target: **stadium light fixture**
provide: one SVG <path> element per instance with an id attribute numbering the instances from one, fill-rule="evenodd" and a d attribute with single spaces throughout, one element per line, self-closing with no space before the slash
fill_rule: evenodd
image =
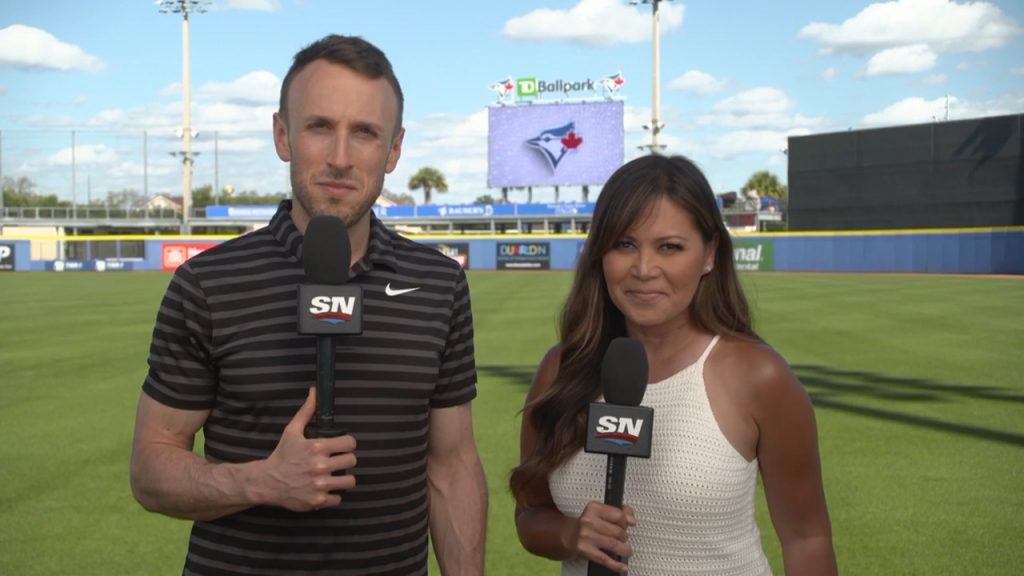
<path id="1" fill-rule="evenodd" d="M 201 13 L 206 12 L 209 5 L 209 0 L 156 0 L 155 4 L 161 13 L 183 14 L 182 32 L 183 68 L 182 67 L 184 109 L 183 116 L 183 125 L 180 131 L 183 144 L 183 148 L 180 154 L 183 160 L 182 232 L 186 234 L 190 232 L 190 221 L 193 164 L 194 156 L 192 149 L 192 138 L 198 134 L 192 129 L 191 122 L 189 40 L 189 14 L 194 13 Z"/>

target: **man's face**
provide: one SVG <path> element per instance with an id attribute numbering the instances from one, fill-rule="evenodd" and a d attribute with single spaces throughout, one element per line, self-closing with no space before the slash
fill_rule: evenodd
<path id="1" fill-rule="evenodd" d="M 333 215 L 343 220 L 350 229 L 367 221 L 369 212 L 382 190 L 385 174 L 393 171 L 399 159 L 404 132 L 398 125 L 398 102 L 392 88 L 385 79 L 369 79 L 345 67 L 316 59 L 295 75 L 288 89 L 287 110 L 274 115 L 274 141 L 279 158 L 290 163 L 291 184 L 294 198 L 292 218 L 299 230 L 303 232 L 310 218 L 320 215 Z"/>

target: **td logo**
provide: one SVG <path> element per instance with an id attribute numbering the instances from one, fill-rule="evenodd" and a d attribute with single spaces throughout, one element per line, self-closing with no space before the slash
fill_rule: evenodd
<path id="1" fill-rule="evenodd" d="M 538 83 L 535 77 L 517 79 L 516 86 L 517 96 L 523 97 L 526 96 L 538 96 Z"/>

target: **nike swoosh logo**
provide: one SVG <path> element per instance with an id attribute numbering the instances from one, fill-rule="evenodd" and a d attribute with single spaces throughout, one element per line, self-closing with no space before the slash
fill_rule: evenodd
<path id="1" fill-rule="evenodd" d="M 385 294 L 390 297 L 391 296 L 396 296 L 412 292 L 420 289 L 420 287 L 416 287 L 404 289 L 393 289 L 389 282 L 385 288 Z"/>

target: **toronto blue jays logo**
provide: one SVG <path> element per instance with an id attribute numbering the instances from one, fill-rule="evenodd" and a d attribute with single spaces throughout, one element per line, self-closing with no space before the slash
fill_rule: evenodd
<path id="1" fill-rule="evenodd" d="M 502 80 L 493 83 L 488 87 L 497 93 L 499 103 L 504 103 L 510 98 L 515 85 L 510 76 Z"/>
<path id="2" fill-rule="evenodd" d="M 574 121 L 563 126 L 542 131 L 537 136 L 526 141 L 526 145 L 535 149 L 545 158 L 554 173 L 558 166 L 568 152 L 578 149 L 583 142 L 583 138 L 576 133 Z"/>
<path id="3" fill-rule="evenodd" d="M 601 84 L 605 92 L 604 96 L 609 98 L 617 94 L 622 86 L 626 82 L 620 70 L 615 74 L 606 77 L 601 80 Z"/>

